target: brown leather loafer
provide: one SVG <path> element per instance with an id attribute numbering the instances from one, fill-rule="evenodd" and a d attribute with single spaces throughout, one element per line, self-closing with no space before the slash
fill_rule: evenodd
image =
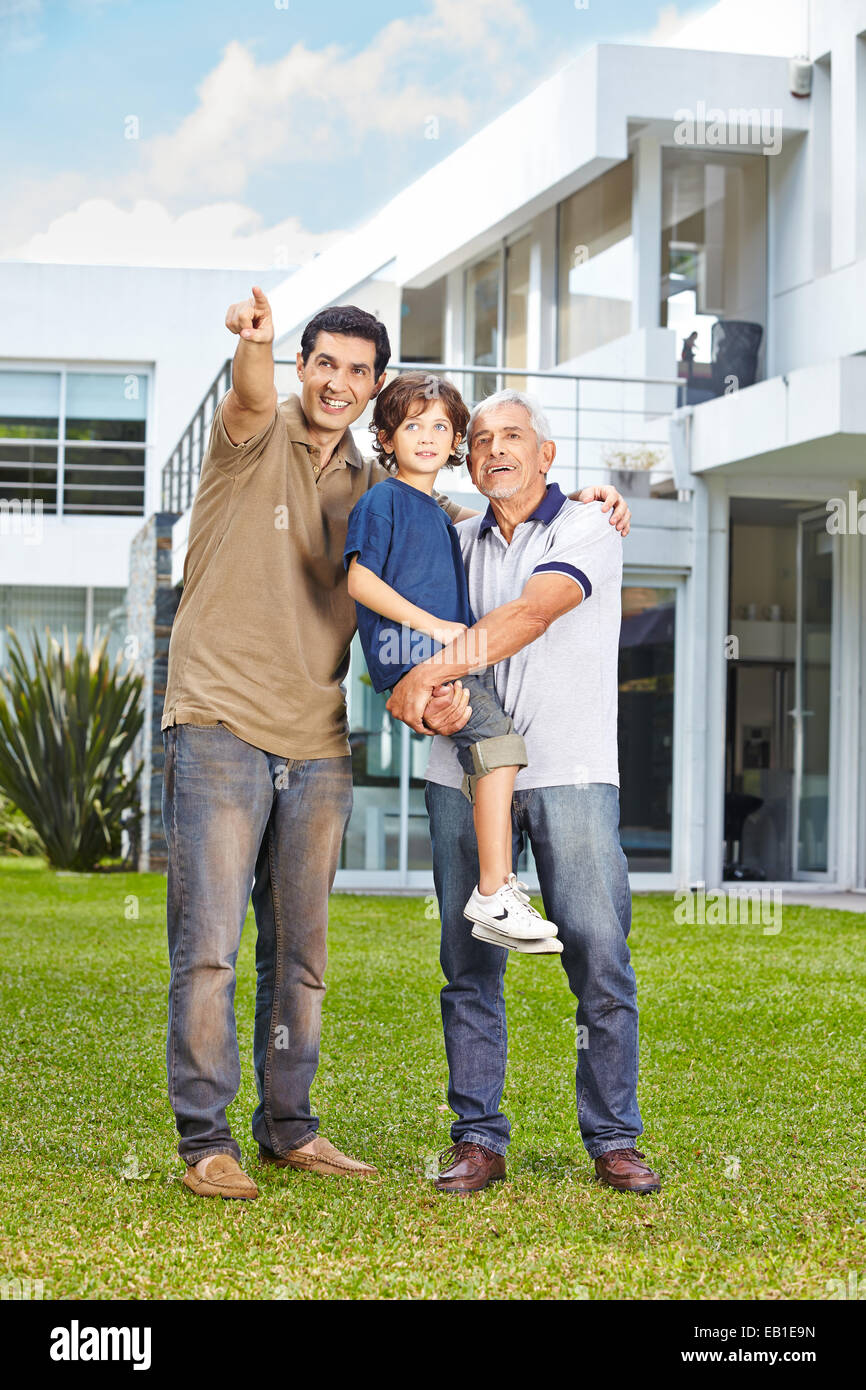
<path id="1" fill-rule="evenodd" d="M 193 1166 L 188 1166 L 182 1178 L 182 1183 L 197 1195 L 209 1197 L 221 1197 L 225 1199 L 254 1200 L 259 1194 L 256 1185 L 240 1167 L 235 1158 L 226 1152 L 212 1157 L 206 1168 L 205 1175 L 198 1174 Z"/>
<path id="2" fill-rule="evenodd" d="M 279 1155 L 259 1145 L 259 1156 L 261 1164 L 279 1167 L 291 1167 L 298 1170 L 321 1175 L 356 1177 L 378 1177 L 378 1170 L 374 1166 L 354 1159 L 342 1153 L 325 1138 L 317 1135 L 312 1144 L 301 1149 L 291 1150 L 284 1155 Z"/>
<path id="3" fill-rule="evenodd" d="M 433 1185 L 438 1191 L 464 1193 L 481 1190 L 494 1182 L 504 1180 L 506 1171 L 504 1157 L 488 1148 L 472 1141 L 460 1141 L 440 1155 L 440 1160 L 444 1165 Z"/>
<path id="4" fill-rule="evenodd" d="M 623 1148 L 606 1152 L 595 1159 L 595 1171 L 597 1180 L 618 1190 L 642 1193 L 659 1192 L 661 1185 L 660 1178 L 643 1160 L 646 1155 L 634 1148 Z"/>

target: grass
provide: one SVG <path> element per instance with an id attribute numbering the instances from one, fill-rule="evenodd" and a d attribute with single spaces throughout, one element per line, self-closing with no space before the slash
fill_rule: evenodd
<path id="1" fill-rule="evenodd" d="M 325 1135 L 383 1171 L 376 1185 L 257 1168 L 248 1125 L 256 1098 L 251 1064 L 255 928 L 249 917 L 238 966 L 237 1012 L 245 1075 L 229 1118 L 262 1194 L 254 1204 L 199 1200 L 183 1188 L 164 1076 L 166 970 L 163 879 L 155 875 L 63 875 L 34 860 L 0 860 L 2 1192 L 0 1276 L 43 1280 L 45 1298 L 357 1298 L 824 1299 L 854 1271 L 866 1286 L 866 1184 L 860 1140 L 864 1110 L 862 989 L 864 916 L 787 906 L 779 935 L 764 935 L 759 926 L 678 926 L 670 896 L 637 897 L 631 943 L 641 1006 L 641 1147 L 664 1177 L 660 1195 L 640 1198 L 599 1188 L 576 1130 L 573 1002 L 556 959 L 511 958 L 507 980 L 511 1057 L 504 1105 L 514 1125 L 507 1182 L 468 1199 L 438 1196 L 424 1176 L 434 1154 L 450 1143 L 438 1001 L 437 922 L 426 919 L 423 898 L 333 897 L 322 1061 L 313 1095 Z"/>

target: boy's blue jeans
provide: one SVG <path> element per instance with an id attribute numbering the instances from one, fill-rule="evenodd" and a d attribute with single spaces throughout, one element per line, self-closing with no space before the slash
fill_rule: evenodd
<path id="1" fill-rule="evenodd" d="M 288 761 L 247 744 L 224 727 L 183 724 L 164 731 L 165 759 L 162 810 L 168 849 L 168 940 L 171 966 L 167 1050 L 169 1096 L 180 1137 L 178 1152 L 189 1165 L 221 1151 L 240 1159 L 240 1149 L 229 1130 L 226 1112 L 240 1085 L 240 1063 L 234 1011 L 235 969 L 242 929 L 251 893 L 258 931 L 256 951 L 257 987 L 253 1047 L 259 1103 L 253 1117 L 253 1137 L 263 1146 L 281 1155 L 315 1136 L 319 1122 L 310 1109 L 310 1088 L 318 1063 L 329 896 L 352 803 L 351 757 Z"/>
<path id="2" fill-rule="evenodd" d="M 512 803 L 513 853 L 515 865 L 528 835 L 535 858 L 544 905 L 563 943 L 562 961 L 577 1005 L 576 1095 L 578 1124 L 586 1151 L 593 1158 L 615 1148 L 631 1147 L 643 1128 L 636 1095 L 638 1072 L 638 1016 L 635 979 L 627 941 L 632 913 L 626 861 L 618 839 L 619 797 L 614 785 L 591 784 L 548 787 L 516 791 Z M 441 962 L 446 981 L 440 995 L 449 1073 L 448 1101 L 457 1118 L 451 1128 L 452 1141 L 474 1141 L 504 1155 L 511 1126 L 499 1107 L 505 1082 L 507 1037 L 503 987 L 508 951 L 474 938 L 462 911 L 479 876 L 471 807 L 459 789 L 427 782 L 425 794 L 433 847 L 434 878 L 441 918 Z"/>

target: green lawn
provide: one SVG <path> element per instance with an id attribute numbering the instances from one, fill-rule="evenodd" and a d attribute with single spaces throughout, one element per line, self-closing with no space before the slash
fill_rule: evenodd
<path id="1" fill-rule="evenodd" d="M 641 1106 L 646 1130 L 640 1144 L 664 1178 L 661 1195 L 641 1198 L 598 1188 L 577 1131 L 573 1087 L 573 1002 L 556 959 L 511 958 L 507 989 L 512 1052 L 504 1107 L 514 1123 L 508 1182 L 468 1199 L 438 1196 L 424 1176 L 433 1155 L 449 1143 L 438 999 L 437 922 L 425 919 L 424 899 L 334 896 L 321 1066 L 313 1095 L 325 1135 L 382 1170 L 378 1185 L 258 1169 L 248 1130 L 255 1094 L 251 1062 L 255 931 L 251 915 L 241 951 L 237 1002 L 244 1075 L 231 1123 L 262 1194 L 254 1204 L 203 1200 L 183 1189 L 164 1077 L 165 996 L 164 879 L 155 875 L 55 875 L 35 861 L 0 861 L 2 1195 L 0 1276 L 43 1279 L 45 1298 L 694 1298 L 823 1299 L 854 1272 L 866 1289 L 862 976 L 865 917 L 790 906 L 777 936 L 753 926 L 677 926 L 670 896 L 638 897 L 631 940 L 641 1006 Z"/>

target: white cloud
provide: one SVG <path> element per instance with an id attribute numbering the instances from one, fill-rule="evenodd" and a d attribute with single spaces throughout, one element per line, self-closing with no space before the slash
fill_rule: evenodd
<path id="1" fill-rule="evenodd" d="M 125 175 L 88 177 L 73 169 L 46 180 L 20 178 L 7 208 L 2 254 L 8 258 L 60 262 L 266 268 L 302 264 L 335 240 L 339 232 L 309 233 L 301 222 L 304 210 L 292 196 L 291 167 L 321 161 L 323 178 L 336 178 L 351 159 L 371 136 L 381 142 L 383 160 L 415 138 L 425 164 L 432 148 L 424 139 L 425 123 L 434 115 L 444 136 L 453 129 L 462 139 L 481 121 L 506 107 L 515 85 L 526 79 L 525 52 L 536 35 L 522 0 L 433 0 L 425 14 L 388 21 L 357 54 L 332 44 L 316 51 L 299 42 L 272 62 L 258 62 L 251 49 L 234 40 L 197 88 L 195 107 L 171 132 L 129 143 L 127 153 L 139 160 Z M 278 171 L 285 180 L 285 210 L 294 214 L 268 228 L 244 201 L 245 187 L 254 175 Z M 39 20 L 41 0 L 0 0 L 0 13 Z"/>
<path id="2" fill-rule="evenodd" d="M 687 0 L 682 8 L 675 2 L 663 4 L 651 28 L 638 30 L 619 36 L 615 42 L 636 45 L 679 46 L 678 37 L 682 30 L 694 23 L 699 23 L 704 14 L 712 8 L 713 0 Z M 750 0 L 750 3 L 761 3 L 763 0 Z"/>
<path id="3" fill-rule="evenodd" d="M 93 198 L 54 219 L 45 232 L 38 233 L 9 253 L 11 259 L 55 263 L 215 268 L 288 269 L 309 260 L 344 234 L 340 231 L 318 234 L 307 232 L 295 216 L 271 227 L 262 227 L 260 216 L 240 203 L 226 202 L 211 204 L 174 216 L 162 205 L 152 200 L 139 200 L 127 211 L 106 198 Z"/>
<path id="4" fill-rule="evenodd" d="M 249 49 L 235 40 L 228 45 L 221 60 L 197 88 L 198 104 L 173 132 L 141 141 L 142 169 L 128 179 L 130 187 L 162 197 L 188 196 L 191 190 L 206 196 L 236 196 L 256 170 L 277 164 L 338 161 L 356 152 L 365 138 L 373 134 L 390 143 L 424 136 L 424 123 L 431 114 L 465 133 L 496 92 L 506 102 L 515 66 L 506 60 L 519 40 L 528 40 L 533 29 L 520 0 L 434 0 L 430 13 L 388 22 L 361 52 L 351 55 L 334 44 L 316 51 L 299 42 L 273 63 L 258 63 Z"/>
<path id="5" fill-rule="evenodd" d="M 664 46 L 694 16 L 694 7 L 690 8 L 692 13 L 686 12 L 681 13 L 676 4 L 663 5 L 659 12 L 655 25 L 648 35 L 646 41 L 647 43 Z"/>

